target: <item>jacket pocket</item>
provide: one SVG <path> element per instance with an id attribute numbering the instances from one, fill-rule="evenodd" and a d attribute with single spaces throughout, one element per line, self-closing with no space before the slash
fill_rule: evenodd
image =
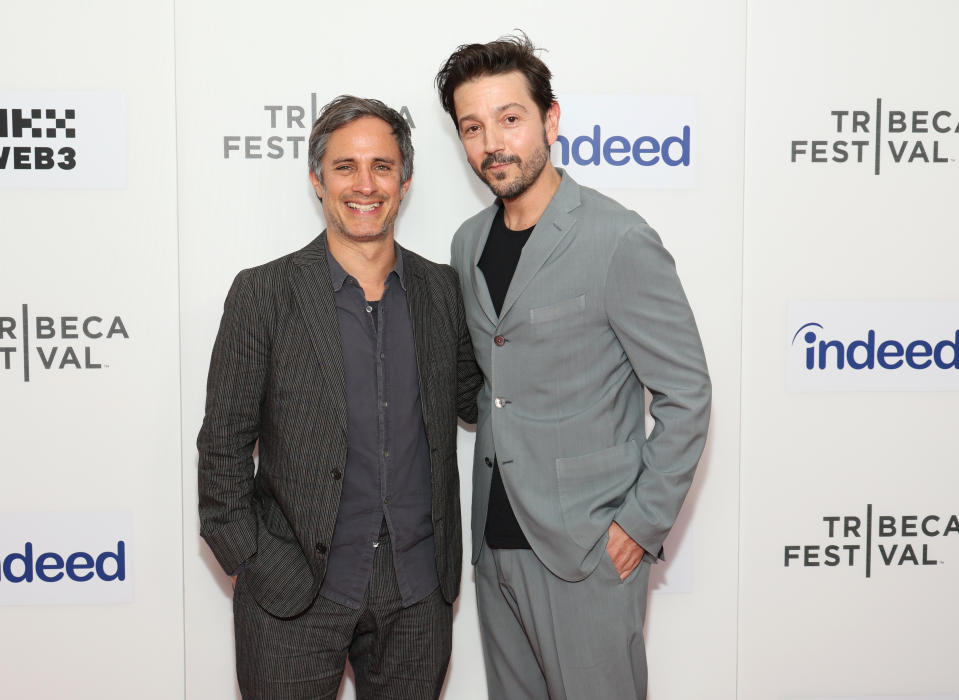
<path id="1" fill-rule="evenodd" d="M 559 496 L 565 526 L 572 540 L 582 547 L 589 549 L 604 535 L 622 504 L 628 491 L 635 483 L 638 476 L 640 461 L 639 450 L 634 440 L 582 456 L 570 458 L 558 458 L 556 462 Z"/>
<path id="2" fill-rule="evenodd" d="M 531 324 L 540 324 L 552 322 L 574 314 L 581 313 L 586 310 L 586 294 L 584 293 L 576 297 L 549 305 L 530 309 L 529 313 Z"/>

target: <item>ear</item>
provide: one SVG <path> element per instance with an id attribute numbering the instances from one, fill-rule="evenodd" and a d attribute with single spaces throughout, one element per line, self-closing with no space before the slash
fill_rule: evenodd
<path id="1" fill-rule="evenodd" d="M 313 171 L 309 171 L 309 178 L 318 198 L 322 200 L 324 195 L 324 189 L 322 184 L 319 179 Z"/>
<path id="2" fill-rule="evenodd" d="M 400 193 L 400 201 L 404 198 L 411 184 L 411 177 L 401 184 Z"/>
<path id="3" fill-rule="evenodd" d="M 558 136 L 558 128 L 560 116 L 560 106 L 557 101 L 553 101 L 547 110 L 545 116 L 545 121 L 544 123 L 548 145 L 552 146 Z"/>

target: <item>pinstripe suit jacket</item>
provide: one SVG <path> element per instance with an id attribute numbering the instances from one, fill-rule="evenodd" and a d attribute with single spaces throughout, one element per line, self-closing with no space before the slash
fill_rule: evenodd
<path id="1" fill-rule="evenodd" d="M 238 274 L 229 292 L 211 360 L 204 421 L 198 437 L 200 531 L 227 574 L 245 565 L 246 586 L 262 607 L 277 617 L 291 617 L 308 608 L 323 582 L 340 497 L 347 450 L 345 377 L 336 311 L 328 267 L 324 232 L 302 250 Z M 443 597 L 451 603 L 457 595 L 460 577 L 462 540 L 456 448 L 456 417 L 476 421 L 475 395 L 482 381 L 474 360 L 456 273 L 449 266 L 436 264 L 401 248 L 405 283 L 412 322 L 422 408 L 431 457 L 432 509 L 437 572 Z"/>

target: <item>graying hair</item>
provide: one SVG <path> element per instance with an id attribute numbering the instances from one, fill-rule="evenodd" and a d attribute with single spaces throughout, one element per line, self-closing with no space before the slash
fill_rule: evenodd
<path id="1" fill-rule="evenodd" d="M 410 127 L 404 118 L 395 110 L 378 100 L 347 95 L 340 95 L 324 106 L 312 126 L 309 142 L 308 166 L 322 184 L 321 163 L 327 149 L 330 136 L 334 131 L 360 118 L 368 116 L 379 118 L 389 125 L 396 140 L 401 156 L 401 181 L 406 182 L 411 178 L 413 171 L 414 148 L 412 144 Z"/>

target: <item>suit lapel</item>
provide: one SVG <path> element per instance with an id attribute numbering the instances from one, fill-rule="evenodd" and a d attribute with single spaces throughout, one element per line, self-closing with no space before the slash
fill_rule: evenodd
<path id="1" fill-rule="evenodd" d="M 475 297 L 484 313 L 494 328 L 498 323 L 499 319 L 494 308 L 485 278 L 478 266 L 490 232 L 490 228 L 498 207 L 494 205 L 488 209 L 488 214 L 484 216 L 478 228 L 474 233 L 474 240 L 471 265 L 471 280 Z"/>
<path id="2" fill-rule="evenodd" d="M 432 438 L 430 431 L 433 422 L 432 417 L 431 386 L 428 380 L 432 361 L 428 339 L 433 326 L 433 308 L 430 302 L 428 284 L 418 260 L 413 255 L 406 255 L 401 246 L 400 253 L 403 257 L 404 283 L 413 332 L 414 346 L 421 405 L 428 438 Z"/>
<path id="3" fill-rule="evenodd" d="M 290 284 L 307 331 L 311 340 L 329 392 L 329 406 L 336 415 L 341 427 L 346 430 L 347 411 L 345 392 L 345 375 L 335 303 L 326 254 L 325 232 L 306 247 L 295 254 Z"/>
<path id="4" fill-rule="evenodd" d="M 522 252 L 501 309 L 500 318 L 505 318 L 510 309 L 545 263 L 553 251 L 576 222 L 576 218 L 569 213 L 580 204 L 579 187 L 563 172 L 559 188 L 534 229 Z"/>

